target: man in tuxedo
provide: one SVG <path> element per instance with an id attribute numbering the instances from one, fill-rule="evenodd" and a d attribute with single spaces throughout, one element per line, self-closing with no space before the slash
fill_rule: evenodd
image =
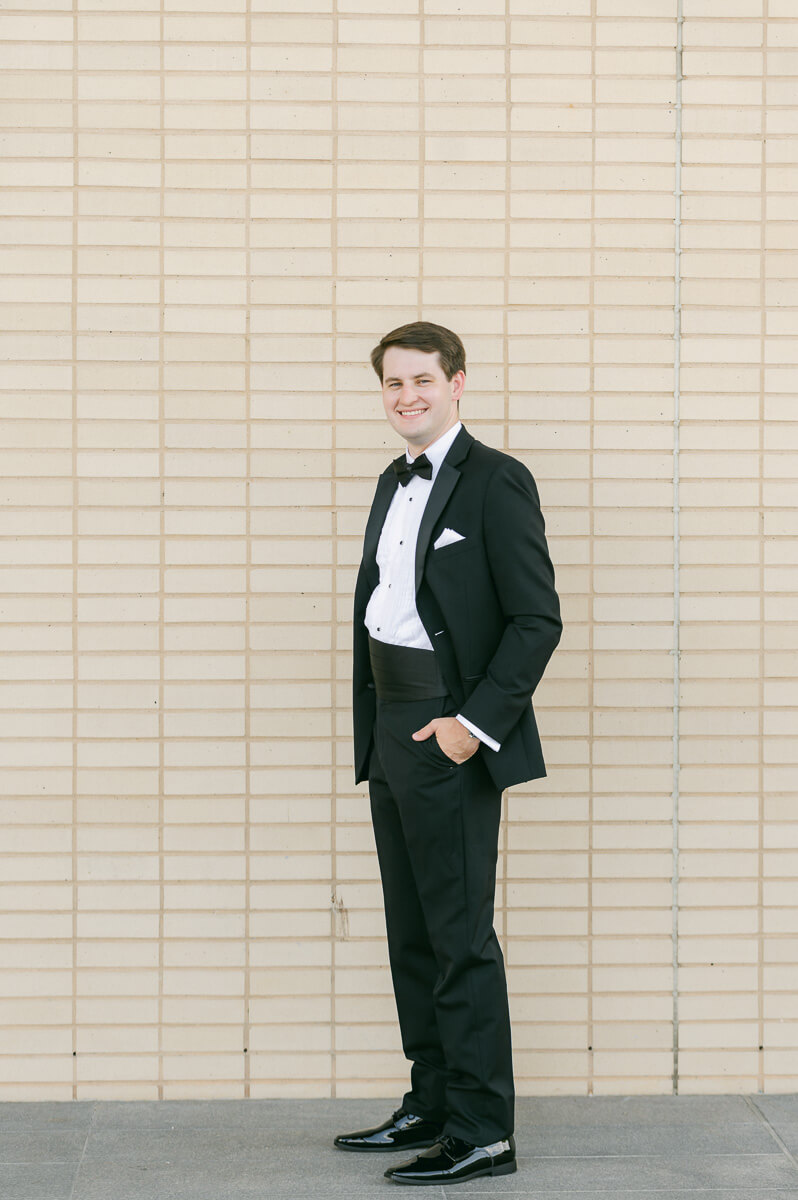
<path id="1" fill-rule="evenodd" d="M 457 334 L 428 322 L 414 322 L 387 333 L 371 354 L 388 420 L 408 447 L 380 476 L 367 525 L 355 593 L 353 686 L 356 783 L 367 778 L 385 907 L 390 962 L 404 1051 L 412 1064 L 410 1086 L 398 1109 L 382 1125 L 335 1138 L 336 1147 L 357 1151 L 424 1151 L 384 1173 L 396 1183 L 443 1184 L 515 1171 L 514 1096 L 509 1015 L 503 957 L 492 925 L 502 789 L 546 775 L 531 698 L 561 635 L 562 625 L 536 485 L 528 469 L 516 459 L 476 441 L 459 420 L 459 401 L 465 385 L 465 351 Z"/>

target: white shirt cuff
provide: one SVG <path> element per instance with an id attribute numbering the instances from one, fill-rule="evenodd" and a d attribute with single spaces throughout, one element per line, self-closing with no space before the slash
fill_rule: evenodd
<path id="1" fill-rule="evenodd" d="M 497 741 L 489 736 L 461 715 L 457 714 L 455 718 L 484 743 L 494 751 L 500 751 L 501 745 Z"/>

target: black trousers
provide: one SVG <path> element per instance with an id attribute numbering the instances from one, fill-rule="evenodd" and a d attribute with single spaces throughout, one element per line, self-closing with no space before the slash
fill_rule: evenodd
<path id="1" fill-rule="evenodd" d="M 481 759 L 492 750 L 483 746 L 465 763 L 456 765 L 441 750 L 434 735 L 425 742 L 414 742 L 410 735 L 435 717 L 456 715 L 451 697 L 406 701 L 377 701 L 375 740 L 369 770 L 371 810 L 382 881 L 391 969 L 404 1051 L 411 1064 L 411 1085 L 402 1102 L 411 1113 L 444 1122 L 445 1132 L 479 1145 L 488 1145 L 514 1132 L 514 1093 L 509 1013 L 503 958 L 493 926 L 494 902 L 501 798 Z"/>

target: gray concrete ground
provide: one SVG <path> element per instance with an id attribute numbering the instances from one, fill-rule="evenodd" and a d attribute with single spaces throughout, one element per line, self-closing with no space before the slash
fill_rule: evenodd
<path id="1" fill-rule="evenodd" d="M 367 1200 L 407 1194 L 407 1189 L 382 1178 L 385 1167 L 410 1156 L 343 1153 L 332 1148 L 333 1135 L 380 1122 L 396 1107 L 394 1100 L 304 1100 L 196 1101 L 0 1103 L 0 1197 L 4 1200 L 319 1200 L 330 1196 Z M 425 1196 L 511 1197 L 521 1200 L 798 1200 L 798 1095 L 519 1098 L 517 1115 L 518 1173 L 494 1179 L 485 1178 L 447 1188 L 428 1187 Z"/>

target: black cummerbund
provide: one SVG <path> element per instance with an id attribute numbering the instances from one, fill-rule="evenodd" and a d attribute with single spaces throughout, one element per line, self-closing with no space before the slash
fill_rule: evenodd
<path id="1" fill-rule="evenodd" d="M 369 635 L 370 662 L 377 696 L 380 700 L 396 701 L 434 698 L 444 696 L 449 692 L 440 671 L 434 651 L 385 643 L 374 639 Z"/>

